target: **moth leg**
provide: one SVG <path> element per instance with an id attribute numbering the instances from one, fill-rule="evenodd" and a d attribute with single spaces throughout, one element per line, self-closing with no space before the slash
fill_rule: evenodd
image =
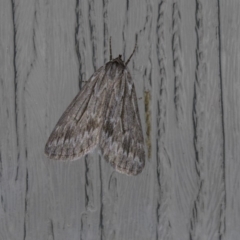
<path id="1" fill-rule="evenodd" d="M 110 62 L 112 59 L 112 53 L 111 40 L 111 36 L 109 40 L 110 50 Z"/>

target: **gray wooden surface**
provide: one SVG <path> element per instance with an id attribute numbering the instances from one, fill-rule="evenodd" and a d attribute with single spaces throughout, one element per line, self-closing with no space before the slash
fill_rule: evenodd
<path id="1" fill-rule="evenodd" d="M 240 240 L 240 98 L 240 37 L 240 2 L 236 0 L 181 0 L 135 0 L 131 1 L 63 0 L 0 0 L 0 188 L 0 240 L 7 240 L 91 240 L 148 240 L 221 240 Z M 91 74 L 110 59 L 108 40 L 112 36 L 113 57 L 123 54 L 124 59 L 129 57 L 137 39 L 138 49 L 129 65 L 136 87 L 148 158 L 143 173 L 135 177 L 129 177 L 116 172 L 95 152 L 80 160 L 66 163 L 48 160 L 44 155 L 44 146 L 49 135 L 62 113 Z"/>

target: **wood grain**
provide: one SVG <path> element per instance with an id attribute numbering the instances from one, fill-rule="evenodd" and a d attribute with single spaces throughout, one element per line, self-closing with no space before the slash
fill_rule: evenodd
<path id="1" fill-rule="evenodd" d="M 240 2 L 236 0 L 229 1 L 187 0 L 183 1 L 147 0 L 122 1 L 70 0 L 10 1 L 2 0 L 0 4 L 0 178 L 0 239 L 13 240 L 23 239 L 52 240 L 78 239 L 85 240 L 95 239 L 138 240 L 144 239 L 173 240 L 238 240 L 240 235 L 239 227 L 240 217 L 240 113 L 239 53 L 240 39 Z M 108 40 L 112 36 L 113 58 L 121 54 L 125 60 L 129 57 L 137 40 L 138 48 L 129 65 L 136 88 L 141 119 L 147 143 L 146 152 L 149 158 L 142 173 L 135 177 L 128 177 L 115 172 L 101 157 L 97 151 L 80 160 L 68 163 L 51 161 L 44 156 L 44 146 L 50 133 L 63 112 L 92 73 L 109 60 L 109 49 Z M 143 97 L 149 93 L 147 108 Z"/>

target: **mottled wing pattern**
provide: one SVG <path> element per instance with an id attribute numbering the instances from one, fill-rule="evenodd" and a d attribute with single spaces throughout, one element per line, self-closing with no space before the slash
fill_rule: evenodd
<path id="1" fill-rule="evenodd" d="M 137 103 L 137 98 L 133 82 L 129 71 L 124 67 L 123 71 L 119 71 L 122 75 L 116 74 L 117 81 L 113 79 L 112 85 L 108 85 L 108 90 L 106 105 L 105 109 L 106 109 L 105 117 L 103 120 L 103 125 L 102 127 L 99 146 L 106 161 L 110 163 L 117 171 L 129 175 L 136 175 L 141 172 L 145 164 L 145 160 L 144 141 Z M 117 69 L 121 70 L 122 66 L 118 65 Z M 114 72 L 109 70 L 110 74 Z"/>
<path id="2" fill-rule="evenodd" d="M 102 109 L 105 100 L 106 86 L 104 82 L 104 67 L 102 67 L 96 71 L 74 99 L 62 116 L 55 127 L 48 140 L 45 147 L 45 153 L 50 159 L 71 160 L 75 160 L 80 158 L 95 148 L 99 142 L 100 130 L 102 123 Z"/>

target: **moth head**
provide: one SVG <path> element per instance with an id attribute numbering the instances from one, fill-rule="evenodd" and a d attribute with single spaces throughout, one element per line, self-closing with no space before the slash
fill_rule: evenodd
<path id="1" fill-rule="evenodd" d="M 125 66 L 125 64 L 123 60 L 122 59 L 122 55 L 119 55 L 118 57 L 110 61 L 113 63 L 114 63 L 114 62 L 119 64 Z"/>
<path id="2" fill-rule="evenodd" d="M 134 49 L 132 53 L 126 62 L 126 64 L 122 59 L 122 55 L 119 55 L 117 58 L 113 59 L 112 60 L 112 55 L 111 40 L 111 36 L 109 41 L 110 45 L 110 62 L 115 62 L 125 65 L 123 66 L 127 66 L 127 65 L 135 52 L 137 47 L 137 43 L 136 41 Z"/>

